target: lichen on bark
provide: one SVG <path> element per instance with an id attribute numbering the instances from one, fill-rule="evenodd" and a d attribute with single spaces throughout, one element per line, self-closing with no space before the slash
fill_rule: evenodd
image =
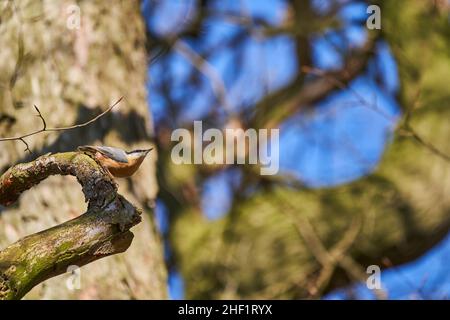
<path id="1" fill-rule="evenodd" d="M 123 197 L 117 193 L 117 185 L 108 173 L 96 162 L 85 154 L 74 152 L 50 154 L 42 156 L 31 162 L 17 165 L 12 167 L 0 177 L 0 205 L 10 205 L 16 201 L 22 193 L 52 175 L 72 175 L 76 177 L 81 186 L 88 205 L 87 212 L 76 218 L 49 229 L 24 237 L 0 252 L 0 299 L 19 299 L 40 282 L 66 272 L 68 267 L 74 265 L 79 267 L 106 256 L 123 252 L 130 246 L 133 236 L 129 229 L 141 221 L 141 211 L 136 208 Z"/>

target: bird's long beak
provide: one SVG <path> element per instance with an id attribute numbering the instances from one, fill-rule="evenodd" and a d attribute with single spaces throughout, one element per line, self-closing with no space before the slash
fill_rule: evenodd
<path id="1" fill-rule="evenodd" d="M 145 155 L 147 155 L 150 151 L 154 149 L 155 148 L 152 148 L 144 150 L 145 151 Z"/>

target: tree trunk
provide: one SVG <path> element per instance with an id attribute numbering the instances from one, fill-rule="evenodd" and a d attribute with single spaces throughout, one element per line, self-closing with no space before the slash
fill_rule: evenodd
<path id="1" fill-rule="evenodd" d="M 125 99 L 111 112 L 90 126 L 61 133 L 45 133 L 26 138 L 33 154 L 24 153 L 25 145 L 19 141 L 0 142 L 0 165 L 2 173 L 15 163 L 28 161 L 44 153 L 70 151 L 83 144 L 104 144 L 128 149 L 145 148 L 153 145 L 153 129 L 148 109 L 145 83 L 146 77 L 145 29 L 138 1 L 108 2 L 38 1 L 25 0 L 18 2 L 0 2 L 0 136 L 5 137 L 29 132 L 43 125 L 35 115 L 33 105 L 38 106 L 49 126 L 65 126 L 82 122 L 98 114 L 121 96 Z M 34 288 L 24 298 L 43 299 L 93 299 L 166 298 L 166 274 L 162 253 L 162 245 L 153 223 L 153 209 L 157 186 L 155 178 L 156 153 L 151 153 L 134 176 L 119 181 L 119 192 L 134 205 L 143 209 L 142 222 L 133 229 L 134 239 L 129 249 L 124 253 L 105 258 L 80 268 L 80 289 L 67 286 L 68 274 L 53 278 Z M 63 223 L 87 210 L 80 187 L 73 177 L 54 176 L 23 194 L 14 207 L 0 207 L 0 250 L 24 236 Z"/>

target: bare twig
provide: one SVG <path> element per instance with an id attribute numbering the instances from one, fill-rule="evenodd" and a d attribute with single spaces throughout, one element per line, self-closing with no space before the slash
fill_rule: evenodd
<path id="1" fill-rule="evenodd" d="M 227 96 L 225 85 L 222 79 L 219 74 L 213 66 L 199 54 L 193 50 L 186 44 L 179 39 L 174 45 L 174 49 L 181 55 L 185 58 L 200 72 L 206 77 L 210 80 L 211 86 L 219 102 L 227 113 L 231 112 L 231 107 L 229 102 Z"/>
<path id="2" fill-rule="evenodd" d="M 38 113 L 38 115 L 36 116 L 40 117 L 43 123 L 43 130 L 45 131 L 47 127 L 46 122 L 40 111 L 36 105 L 34 105 L 34 107 Z"/>
<path id="3" fill-rule="evenodd" d="M 424 147 L 430 151 L 432 153 L 437 156 L 438 156 L 448 162 L 450 162 L 450 155 L 446 154 L 429 142 L 424 140 L 411 126 L 408 125 L 404 128 L 400 128 L 402 129 L 398 132 L 403 136 L 410 137 L 420 145 Z"/>
<path id="4" fill-rule="evenodd" d="M 318 296 L 325 289 L 338 266 L 339 266 L 352 278 L 356 281 L 364 282 L 366 279 L 366 275 L 363 269 L 351 256 L 349 252 L 360 233 L 362 222 L 359 217 L 355 217 L 341 240 L 336 245 L 329 249 L 325 246 L 320 238 L 317 234 L 308 218 L 299 215 L 294 212 L 295 208 L 290 204 L 288 199 L 281 204 L 285 209 L 283 212 L 288 215 L 293 224 L 300 236 L 303 240 L 311 253 L 322 267 L 315 283 L 309 288 L 310 294 L 314 297 Z M 381 289 L 372 291 L 378 299 L 385 299 L 388 295 Z"/>
<path id="5" fill-rule="evenodd" d="M 13 141 L 18 140 L 24 143 L 26 147 L 25 151 L 31 152 L 29 146 L 25 140 L 25 138 L 44 132 L 53 132 L 70 130 L 79 128 L 84 127 L 96 121 L 103 116 L 108 113 L 118 104 L 122 101 L 123 97 L 120 97 L 117 101 L 100 114 L 90 120 L 83 123 L 70 126 L 62 127 L 47 128 L 47 124 L 43 116 L 38 107 L 35 104 L 34 107 L 38 113 L 37 116 L 42 120 L 43 126 L 41 129 L 19 136 L 9 137 L 0 138 L 0 142 L 5 141 Z"/>
<path id="6" fill-rule="evenodd" d="M 340 89 L 343 90 L 349 90 L 352 94 L 358 101 L 360 103 L 364 106 L 377 113 L 391 123 L 395 121 L 393 117 L 389 115 L 379 108 L 376 103 L 372 103 L 368 101 L 361 95 L 355 90 L 348 85 L 348 84 L 329 73 L 325 71 L 320 69 L 307 66 L 303 66 L 301 70 L 305 73 L 323 77 Z"/>
<path id="7" fill-rule="evenodd" d="M 31 151 L 28 144 L 23 138 L 19 138 L 19 140 L 25 144 L 26 148 L 24 150 L 25 152 L 29 151 L 27 152 L 31 153 Z"/>
<path id="8" fill-rule="evenodd" d="M 390 122 L 392 123 L 396 120 L 387 114 L 375 104 L 368 101 L 356 91 L 350 87 L 346 84 L 335 77 L 331 76 L 324 71 L 319 69 L 305 66 L 301 69 L 305 73 L 312 74 L 318 76 L 324 77 L 335 85 L 341 89 L 345 89 L 350 91 L 357 99 L 359 103 L 374 111 Z M 415 103 L 406 111 L 404 120 L 404 124 L 400 127 L 398 132 L 402 135 L 413 138 L 416 142 L 424 147 L 436 155 L 448 162 L 450 162 L 450 155 L 446 154 L 429 142 L 424 140 L 409 124 L 412 113 L 416 108 L 416 104 L 420 95 L 420 89 L 416 95 Z"/>

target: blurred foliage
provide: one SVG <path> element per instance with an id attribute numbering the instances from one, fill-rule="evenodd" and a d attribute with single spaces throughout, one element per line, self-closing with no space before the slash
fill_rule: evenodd
<path id="1" fill-rule="evenodd" d="M 291 183 L 282 177 L 272 179 L 255 175 L 248 167 L 240 167 L 242 178 L 235 191 L 231 211 L 225 216 L 213 222 L 205 218 L 199 205 L 199 189 L 211 172 L 200 166 L 174 166 L 170 160 L 170 147 L 167 143 L 168 132 L 177 125 L 178 105 L 169 90 L 158 92 L 170 106 L 172 120 L 162 119 L 158 124 L 158 143 L 161 149 L 159 168 L 160 198 L 168 208 L 170 220 L 168 240 L 173 251 L 170 263 L 180 269 L 186 283 L 186 298 L 310 298 L 319 297 L 334 288 L 365 279 L 367 265 L 375 264 L 386 267 L 412 261 L 434 245 L 447 234 L 450 224 L 450 170 L 448 138 L 450 134 L 450 97 L 448 87 L 450 76 L 449 7 L 444 1 L 375 1 L 381 7 L 382 27 L 379 34 L 370 32 L 376 42 L 387 41 L 397 62 L 400 79 L 400 91 L 396 97 L 402 108 L 402 115 L 378 167 L 370 174 L 358 180 L 338 187 L 313 189 Z M 302 112 L 304 100 L 314 110 L 315 105 L 343 86 L 336 86 L 311 100 L 298 98 L 310 93 L 310 85 L 320 78 L 305 78 L 298 69 L 298 74 L 290 83 L 246 109 L 239 117 L 243 127 L 256 123 L 254 115 L 276 112 L 284 122 Z M 290 36 L 296 45 L 299 66 L 311 66 L 310 50 L 311 35 L 336 26 L 336 12 L 342 2 L 331 2 L 338 7 L 320 15 L 304 1 L 289 1 L 287 27 L 276 32 Z M 178 39 L 195 39 L 199 48 L 203 34 L 190 31 L 165 37 L 153 34 L 153 51 L 164 47 L 167 53 Z M 353 64 L 346 64 L 341 71 L 329 74 L 343 82 L 350 82 L 365 71 L 368 61 L 363 59 L 363 64 L 351 78 L 340 78 Z M 203 120 L 218 124 L 215 112 L 204 115 Z M 346 52 L 343 57 L 350 62 L 358 53 Z M 231 48 L 239 55 L 240 45 Z M 213 5 L 207 0 L 196 5 Z M 194 18 L 196 28 L 203 24 Z M 311 26 L 306 31 L 298 26 Z M 251 24 L 245 32 L 252 33 Z"/>
<path id="2" fill-rule="evenodd" d="M 129 149 L 149 147 L 153 130 L 146 97 L 146 67 L 147 63 L 145 29 L 138 0 L 121 2 L 20 0 L 16 1 L 0 1 L 0 137 L 20 135 L 42 128 L 42 123 L 35 115 L 34 105 L 38 106 L 49 127 L 67 126 L 83 122 L 99 114 L 122 95 L 125 100 L 110 113 L 95 123 L 82 129 L 41 134 L 27 138 L 32 154 L 24 151 L 24 144 L 19 141 L 0 142 L 0 166 L 2 173 L 15 163 L 28 161 L 48 152 L 72 151 L 82 144 L 104 144 Z M 162 254 L 162 247 L 152 221 L 153 203 L 157 190 L 154 152 L 131 179 L 119 181 L 121 194 L 144 210 L 143 222 L 133 229 L 135 236 L 133 244 L 127 252 L 86 266 L 81 269 L 81 290 L 71 290 L 66 286 L 67 274 L 49 280 L 33 289 L 25 298 L 43 299 L 150 298 L 166 298 L 166 272 Z M 27 235 L 41 231 L 71 219 L 86 210 L 86 204 L 79 185 L 74 178 L 57 176 L 47 179 L 21 197 L 17 204 L 8 208 L 0 207 L 0 248 L 4 247 Z M 69 22 L 78 17 L 80 25 L 69 28 Z"/>

